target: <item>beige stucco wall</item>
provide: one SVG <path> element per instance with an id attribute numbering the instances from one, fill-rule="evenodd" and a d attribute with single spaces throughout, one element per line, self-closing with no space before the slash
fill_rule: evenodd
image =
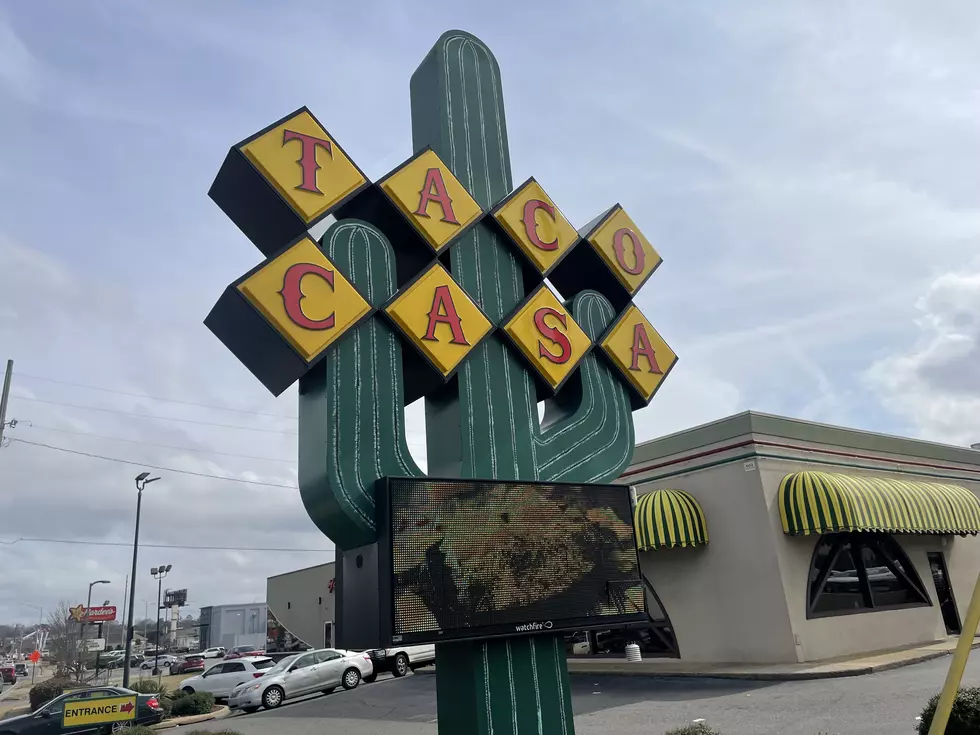
<path id="1" fill-rule="evenodd" d="M 335 563 L 325 564 L 267 578 L 267 604 L 280 623 L 295 636 L 315 648 L 324 646 L 324 623 L 334 621 L 335 595 L 329 591 L 329 582 L 334 576 Z"/>
<path id="2" fill-rule="evenodd" d="M 947 636 L 926 554 L 931 551 L 944 551 L 956 601 L 962 618 L 980 567 L 980 539 L 969 537 L 894 535 L 895 539 L 907 553 L 933 602 L 933 606 L 862 613 L 807 619 L 806 612 L 808 574 L 813 552 L 819 537 L 790 537 L 783 534 L 778 508 L 778 490 L 781 479 L 787 474 L 805 469 L 887 477 L 904 476 L 884 466 L 868 470 L 820 465 L 808 465 L 804 462 L 759 458 L 759 465 L 774 546 L 799 660 L 810 661 L 870 651 L 901 647 L 945 639 Z"/>
<path id="3" fill-rule="evenodd" d="M 754 463 L 748 471 L 742 461 L 676 476 L 667 480 L 650 483 L 633 480 L 639 494 L 657 488 L 669 487 L 688 491 L 698 499 L 707 517 L 709 544 L 701 549 L 677 548 L 641 553 L 641 567 L 662 601 L 674 628 L 682 660 L 710 662 L 791 662 L 797 660 L 787 606 L 761 485 Z"/>

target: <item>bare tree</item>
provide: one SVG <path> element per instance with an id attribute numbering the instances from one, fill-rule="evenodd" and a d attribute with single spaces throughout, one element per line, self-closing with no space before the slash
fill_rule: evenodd
<path id="1" fill-rule="evenodd" d="M 71 617 L 69 601 L 61 600 L 53 612 L 49 614 L 48 623 L 49 631 L 48 648 L 50 652 L 49 659 L 55 664 L 58 676 L 74 676 L 80 681 L 82 669 L 78 648 L 81 635 L 81 625 Z"/>

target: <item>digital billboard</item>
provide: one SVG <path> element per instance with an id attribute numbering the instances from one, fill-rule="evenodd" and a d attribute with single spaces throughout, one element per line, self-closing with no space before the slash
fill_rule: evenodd
<path id="1" fill-rule="evenodd" d="M 390 604 L 392 642 L 415 643 L 601 627 L 648 622 L 636 547 L 629 488 L 624 486 L 411 478 L 388 478 L 385 484 L 382 564 L 392 575 L 383 603 Z"/>

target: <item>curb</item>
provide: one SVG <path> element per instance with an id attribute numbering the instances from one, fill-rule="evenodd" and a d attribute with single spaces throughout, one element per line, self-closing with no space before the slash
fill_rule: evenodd
<path id="1" fill-rule="evenodd" d="M 727 672 L 693 671 L 661 672 L 637 669 L 631 664 L 624 661 L 611 661 L 608 669 L 604 666 L 588 666 L 591 662 L 578 659 L 569 659 L 569 674 L 618 676 L 657 679 L 689 678 L 757 681 L 800 681 L 855 677 L 892 670 L 937 659 L 954 653 L 952 649 L 948 651 L 931 651 L 911 658 L 852 668 L 821 671 L 775 672 Z M 437 673 L 434 665 L 413 672 L 417 675 L 433 675 Z M 974 642 L 972 649 L 980 648 L 980 642 Z"/>
<path id="2" fill-rule="evenodd" d="M 150 726 L 153 730 L 163 730 L 206 721 L 217 720 L 225 718 L 230 715 L 230 707 L 222 705 L 217 709 L 208 714 L 188 716 L 170 719 Z"/>
<path id="3" fill-rule="evenodd" d="M 953 651 L 932 651 L 912 658 L 875 664 L 854 668 L 819 671 L 777 672 L 711 672 L 707 671 L 693 672 L 664 672 L 646 671 L 630 668 L 632 665 L 624 661 L 611 663 L 610 668 L 585 666 L 581 668 L 569 666 L 569 674 L 582 674 L 639 677 L 655 679 L 692 678 L 761 681 L 798 681 L 853 677 L 892 670 L 924 662 L 951 655 Z M 980 647 L 980 643 L 974 643 L 973 649 Z"/>

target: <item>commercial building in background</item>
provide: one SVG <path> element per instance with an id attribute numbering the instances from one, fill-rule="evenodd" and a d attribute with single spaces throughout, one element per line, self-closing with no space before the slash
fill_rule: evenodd
<path id="1" fill-rule="evenodd" d="M 265 648 L 266 636 L 267 606 L 264 601 L 246 604 L 233 604 L 202 607 L 200 611 L 199 630 L 199 645 L 201 649 L 222 646 L 229 650 L 235 646 L 254 645 L 258 651 Z"/>
<path id="2" fill-rule="evenodd" d="M 335 642 L 334 626 L 335 614 L 335 562 L 331 562 L 269 577 L 267 581 L 268 616 L 265 647 L 269 653 L 287 652 L 333 646 Z"/>
<path id="3" fill-rule="evenodd" d="M 958 634 L 980 565 L 980 451 L 748 412 L 637 445 L 632 464 L 620 480 L 637 489 L 635 523 L 649 607 L 659 631 L 648 652 L 698 662 L 801 662 L 934 642 Z"/>

